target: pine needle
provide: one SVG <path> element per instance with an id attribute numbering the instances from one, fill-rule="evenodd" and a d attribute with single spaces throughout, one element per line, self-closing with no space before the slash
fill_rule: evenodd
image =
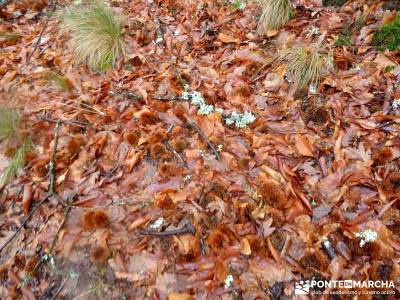
<path id="1" fill-rule="evenodd" d="M 18 110 L 10 108 L 3 108 L 1 109 L 0 110 L 0 140 L 2 139 L 9 138 L 16 135 L 20 122 L 20 115 L 18 111 Z"/>
<path id="2" fill-rule="evenodd" d="M 293 48 L 286 49 L 281 52 L 278 58 L 280 61 L 286 63 L 287 71 L 294 81 L 296 89 L 301 89 L 310 84 L 318 84 L 322 71 L 332 68 L 333 60 L 332 55 L 330 51 L 324 53 L 319 43 L 308 47 L 301 45 L 294 46 Z"/>
<path id="3" fill-rule="evenodd" d="M 123 39 L 123 30 L 122 21 L 115 15 L 110 7 L 104 2 L 100 0 L 95 0 L 81 6 L 72 6 L 66 9 L 63 15 L 61 26 L 61 32 L 69 34 L 70 38 L 68 44 L 73 51 L 78 62 L 86 62 L 92 70 L 99 71 L 104 71 L 111 68 L 117 59 L 125 53 L 125 45 Z"/>
<path id="4" fill-rule="evenodd" d="M 261 17 L 260 17 L 257 30 L 261 35 L 265 34 L 269 31 L 278 29 L 285 24 L 290 20 L 293 14 L 293 9 L 290 0 L 259 0 L 260 8 L 261 6 L 262 12 Z"/>
<path id="5" fill-rule="evenodd" d="M 25 164 L 25 154 L 30 150 L 32 146 L 32 142 L 30 138 L 26 138 L 23 143 L 17 150 L 11 159 L 8 165 L 3 172 L 0 177 L 0 188 L 2 187 L 9 182 L 10 178 L 11 180 Z"/>

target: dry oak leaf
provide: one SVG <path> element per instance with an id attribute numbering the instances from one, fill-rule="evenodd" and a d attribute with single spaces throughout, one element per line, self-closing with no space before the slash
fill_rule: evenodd
<path id="1" fill-rule="evenodd" d="M 193 298 L 190 294 L 184 293 L 172 293 L 168 295 L 168 300 L 192 300 Z"/>
<path id="2" fill-rule="evenodd" d="M 239 44 L 240 42 L 240 40 L 230 35 L 224 34 L 225 33 L 220 33 L 218 36 L 218 38 L 221 42 L 226 43 L 234 43 Z"/>
<path id="3" fill-rule="evenodd" d="M 243 238 L 242 240 L 241 238 L 241 253 L 244 255 L 251 255 L 252 251 L 251 250 L 250 244 L 247 238 Z"/>
<path id="4" fill-rule="evenodd" d="M 297 150 L 301 155 L 306 156 L 313 157 L 313 148 L 306 136 L 299 134 L 297 136 L 296 134 L 294 138 L 295 140 L 295 146 Z"/>

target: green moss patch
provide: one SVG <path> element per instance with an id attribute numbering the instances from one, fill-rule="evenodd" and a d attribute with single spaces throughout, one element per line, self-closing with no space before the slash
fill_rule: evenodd
<path id="1" fill-rule="evenodd" d="M 397 50 L 400 45 L 400 15 L 397 15 L 396 19 L 392 22 L 385 25 L 374 34 L 372 41 L 372 45 L 378 50 L 383 50 L 387 49 L 391 51 Z"/>

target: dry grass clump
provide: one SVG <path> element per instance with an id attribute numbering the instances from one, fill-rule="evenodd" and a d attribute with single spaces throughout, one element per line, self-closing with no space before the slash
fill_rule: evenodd
<path id="1" fill-rule="evenodd" d="M 0 188 L 1 188 L 6 184 L 8 183 L 10 179 L 14 177 L 18 172 L 21 168 L 22 169 L 25 164 L 25 156 L 28 151 L 32 148 L 32 143 L 31 139 L 27 138 L 26 138 L 21 146 L 17 149 L 15 153 L 12 157 L 8 165 L 4 170 L 0 177 Z"/>
<path id="2" fill-rule="evenodd" d="M 22 37 L 20 34 L 14 32 L 6 31 L 2 31 L 4 32 L 0 32 L 0 44 L 4 44 L 2 43 L 9 44 L 14 44 L 20 41 Z"/>
<path id="3" fill-rule="evenodd" d="M 65 77 L 59 74 L 52 71 L 48 71 L 45 76 L 47 81 L 51 83 L 52 83 L 63 91 L 65 92 L 69 92 L 72 90 L 73 86 L 70 80 L 69 80 Z"/>
<path id="4" fill-rule="evenodd" d="M 125 45 L 123 39 L 123 28 L 122 21 L 115 15 L 110 7 L 104 2 L 100 0 L 94 0 L 79 6 L 72 6 L 66 9 L 62 17 L 61 30 L 62 33 L 68 33 L 70 37 L 68 44 L 73 51 L 78 62 L 86 62 L 90 68 L 96 71 L 104 71 L 111 68 L 117 59 L 125 53 Z"/>
<path id="5" fill-rule="evenodd" d="M 20 115 L 17 109 L 9 108 L 5 107 L 7 108 L 1 108 L 0 111 L 0 140 L 12 137 L 16 135 L 20 124 Z"/>
<path id="6" fill-rule="evenodd" d="M 278 29 L 285 24 L 290 20 L 293 14 L 293 9 L 290 0 L 259 0 L 259 3 L 262 10 L 262 13 L 260 17 L 257 30 L 258 30 L 259 34 L 266 34 L 270 30 L 274 30 Z"/>
<path id="7" fill-rule="evenodd" d="M 21 117 L 19 112 L 16 108 L 4 107 L 0 109 L 0 142 L 4 140 L 7 141 L 15 140 L 18 134 L 21 124 Z M 10 161 L 6 168 L 2 172 L 0 176 L 0 188 L 4 187 L 18 172 L 25 164 L 25 156 L 28 151 L 32 148 L 32 140 L 28 137 L 24 138 L 22 143 L 12 156 Z"/>
<path id="8" fill-rule="evenodd" d="M 278 58 L 281 62 L 285 63 L 289 74 L 294 82 L 296 89 L 301 89 L 305 87 L 309 84 L 317 84 L 320 79 L 321 73 L 331 68 L 333 64 L 333 60 L 332 53 L 323 49 L 321 44 L 317 43 L 308 47 L 303 45 L 298 45 L 281 51 Z"/>

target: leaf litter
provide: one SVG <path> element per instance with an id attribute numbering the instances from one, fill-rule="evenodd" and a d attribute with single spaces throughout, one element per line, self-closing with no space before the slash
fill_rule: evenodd
<path id="1" fill-rule="evenodd" d="M 59 35 L 57 12 L 64 10 L 64 3 L 57 3 L 55 15 L 47 1 L 15 1 L 1 8 L 0 94 L 4 108 L 16 103 L 22 128 L 16 137 L 2 142 L 1 173 L 27 136 L 33 140 L 21 159 L 25 162 L 1 190 L 0 214 L 0 298 L 12 299 L 259 299 L 293 297 L 295 281 L 311 278 L 393 280 L 399 284 L 400 210 L 399 68 L 398 51 L 377 51 L 373 44 L 375 31 L 394 20 L 397 14 L 375 1 L 352 1 L 322 5 L 322 1 L 293 1 L 278 29 L 274 24 L 257 25 L 258 4 L 252 1 L 140 1 L 112 1 L 112 10 L 124 19 L 125 50 L 93 68 L 103 72 L 95 72 L 75 58 L 66 45 L 68 37 Z M 319 45 L 318 54 L 333 60 L 333 69 L 313 72 L 319 79 L 297 75 L 289 61 L 280 55 L 300 46 L 304 57 L 309 54 L 306 45 Z M 60 122 L 59 138 L 55 139 L 56 122 Z M 24 227 L 19 227 L 33 210 L 32 215 Z M 39 40 L 47 15 L 49 20 Z M 53 183 L 55 193 L 48 195 Z M 345 36 L 345 43 L 335 42 Z"/>

